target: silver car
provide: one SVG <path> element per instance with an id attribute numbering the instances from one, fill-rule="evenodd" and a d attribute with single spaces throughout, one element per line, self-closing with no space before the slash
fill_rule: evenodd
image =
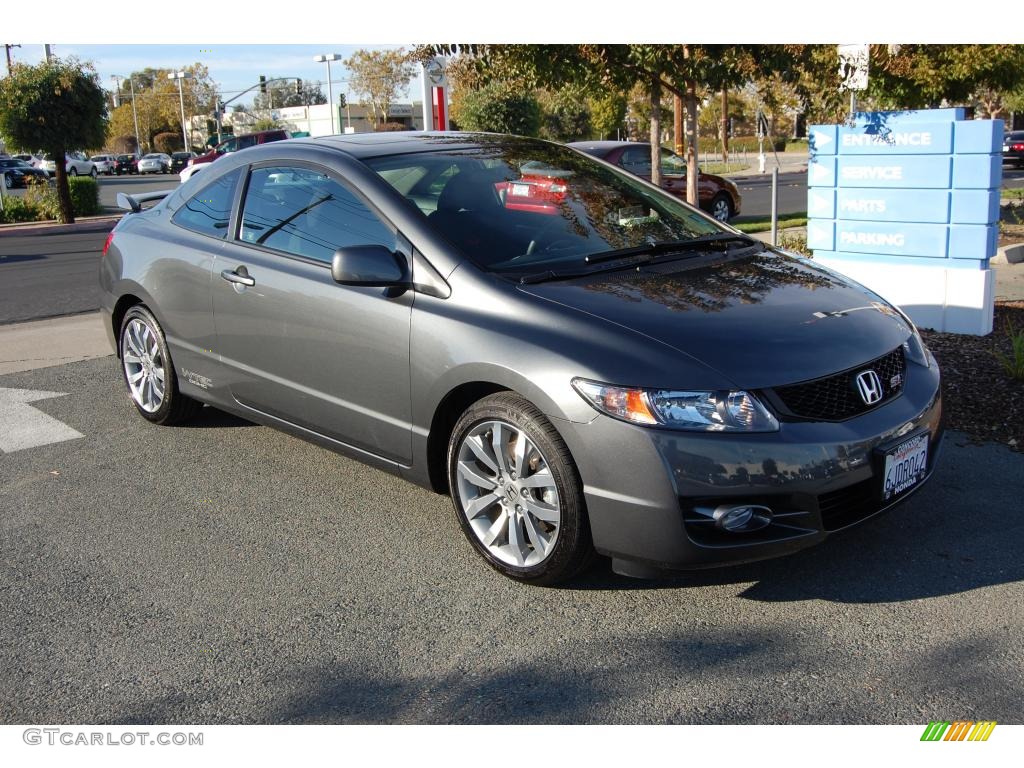
<path id="1" fill-rule="evenodd" d="M 224 157 L 172 192 L 119 198 L 129 212 L 111 233 L 99 268 L 104 319 L 131 401 L 144 419 L 164 425 L 190 420 L 207 404 L 295 434 L 452 497 L 456 518 L 472 547 L 501 574 L 536 585 L 572 578 L 600 552 L 619 573 L 648 577 L 663 571 L 766 558 L 794 552 L 894 506 L 919 489 L 934 469 L 943 430 L 938 367 L 911 322 L 899 310 L 836 273 L 747 237 L 635 176 L 570 148 L 536 140 L 484 134 L 381 133 L 305 139 L 263 145 Z"/>
<path id="2" fill-rule="evenodd" d="M 87 175 L 96 178 L 98 174 L 96 166 L 81 152 L 68 152 L 65 156 L 65 165 L 67 176 L 78 176 Z M 56 162 L 52 155 L 46 154 L 43 158 L 41 166 L 42 170 L 46 171 L 52 178 L 56 173 Z"/>
<path id="3" fill-rule="evenodd" d="M 94 165 L 98 174 L 112 175 L 116 169 L 116 156 L 107 154 L 99 154 L 91 157 L 90 160 Z"/>
<path id="4" fill-rule="evenodd" d="M 160 173 L 165 174 L 170 173 L 171 165 L 171 160 L 170 156 L 164 153 L 151 153 L 143 156 L 138 163 L 138 171 L 140 174 L 151 173 Z"/>

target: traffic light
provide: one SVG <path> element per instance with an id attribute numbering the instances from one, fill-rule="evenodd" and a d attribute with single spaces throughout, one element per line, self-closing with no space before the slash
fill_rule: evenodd
<path id="1" fill-rule="evenodd" d="M 259 88 L 262 95 L 267 95 L 267 88 L 266 77 L 260 74 L 259 79 Z"/>
<path id="2" fill-rule="evenodd" d="M 342 108 L 346 108 L 347 104 L 346 98 L 345 94 L 340 94 L 339 97 L 339 107 Z"/>
<path id="3" fill-rule="evenodd" d="M 296 94 L 300 96 L 303 92 L 303 83 L 301 78 L 296 78 Z"/>

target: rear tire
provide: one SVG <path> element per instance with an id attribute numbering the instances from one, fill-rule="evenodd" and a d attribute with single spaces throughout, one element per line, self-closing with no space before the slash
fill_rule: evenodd
<path id="1" fill-rule="evenodd" d="M 592 563 L 594 552 L 580 478 L 567 446 L 545 416 L 531 403 L 513 392 L 500 392 L 477 401 L 460 417 L 453 430 L 448 449 L 449 489 L 459 524 L 470 543 L 492 568 L 512 579 L 536 585 L 553 585 L 571 578 Z"/>
<path id="2" fill-rule="evenodd" d="M 722 192 L 718 192 L 711 201 L 710 210 L 711 215 L 718 221 L 725 223 L 732 217 L 732 203 L 728 196 Z"/>
<path id="3" fill-rule="evenodd" d="M 73 167 L 68 171 L 68 176 L 78 176 L 77 168 Z"/>
<path id="4" fill-rule="evenodd" d="M 128 310 L 123 319 L 119 335 L 119 346 L 122 373 L 131 399 L 139 413 L 150 422 L 163 425 L 172 425 L 187 421 L 194 417 L 202 407 L 201 403 L 180 393 L 174 368 L 162 329 L 152 313 L 142 305 L 136 305 Z"/>

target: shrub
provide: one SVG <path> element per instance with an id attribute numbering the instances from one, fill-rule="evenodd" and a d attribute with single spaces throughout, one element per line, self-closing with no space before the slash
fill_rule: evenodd
<path id="1" fill-rule="evenodd" d="M 26 204 L 25 200 L 19 197 L 5 196 L 3 204 L 3 209 L 0 213 L 0 223 L 12 223 L 25 222 L 37 220 L 37 213 L 35 209 Z"/>
<path id="2" fill-rule="evenodd" d="M 994 350 L 994 354 L 1008 376 L 1015 379 L 1024 380 L 1024 329 L 1017 330 L 1008 319 L 1006 329 L 1010 341 L 1011 349 L 1010 354 L 1005 354 L 998 350 Z"/>
<path id="3" fill-rule="evenodd" d="M 783 233 L 779 235 L 778 242 L 780 248 L 809 257 L 813 255 L 807 244 L 806 236 L 795 234 L 787 234 Z"/>
<path id="4" fill-rule="evenodd" d="M 466 94 L 459 104 L 457 112 L 454 116 L 462 128 L 469 131 L 480 131 L 515 134 L 525 136 L 537 136 L 541 126 L 541 112 L 539 103 L 532 93 L 505 83 L 495 82 Z"/>
<path id="5" fill-rule="evenodd" d="M 76 216 L 86 216 L 95 215 L 100 212 L 99 193 L 99 186 L 96 180 L 90 177 L 73 177 L 68 179 L 73 209 Z"/>
<path id="6" fill-rule="evenodd" d="M 24 198 L 25 203 L 28 207 L 36 212 L 36 220 L 58 219 L 60 208 L 56 187 L 49 184 L 37 184 L 29 187 L 26 191 Z"/>
<path id="7" fill-rule="evenodd" d="M 138 142 L 135 136 L 129 135 L 122 135 L 114 138 L 110 143 L 115 154 L 131 154 L 137 152 L 139 148 Z"/>
<path id="8" fill-rule="evenodd" d="M 183 149 L 183 140 L 180 133 L 168 132 L 163 132 L 155 135 L 153 139 L 153 143 L 156 152 L 166 153 L 168 154 Z"/>

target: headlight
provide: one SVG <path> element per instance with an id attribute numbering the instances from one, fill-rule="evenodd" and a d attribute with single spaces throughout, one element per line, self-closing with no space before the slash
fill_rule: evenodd
<path id="1" fill-rule="evenodd" d="M 911 322 L 912 334 L 903 345 L 906 357 L 913 362 L 926 368 L 930 368 L 930 356 L 915 326 Z"/>
<path id="2" fill-rule="evenodd" d="M 636 424 L 694 431 L 737 432 L 770 432 L 779 430 L 779 423 L 753 395 L 744 391 L 691 391 L 626 388 L 578 378 L 571 381 L 577 392 L 597 410 L 613 417 Z"/>

